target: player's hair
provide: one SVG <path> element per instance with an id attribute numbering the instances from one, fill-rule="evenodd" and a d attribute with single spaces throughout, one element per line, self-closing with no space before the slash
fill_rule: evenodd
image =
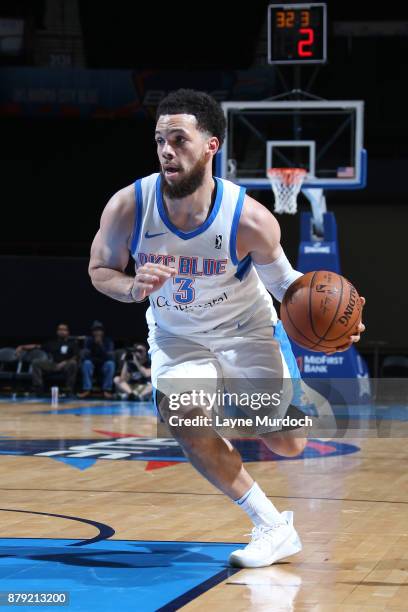
<path id="1" fill-rule="evenodd" d="M 225 138 L 226 122 L 224 114 L 220 105 L 214 98 L 205 92 L 188 89 L 179 89 L 169 93 L 160 103 L 157 109 L 156 120 L 162 115 L 185 114 L 190 114 L 195 116 L 197 120 L 198 128 L 202 131 L 208 132 L 211 136 L 215 136 L 219 141 L 221 147 Z"/>

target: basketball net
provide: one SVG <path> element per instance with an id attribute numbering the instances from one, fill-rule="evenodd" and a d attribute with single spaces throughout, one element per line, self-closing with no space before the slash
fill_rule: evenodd
<path id="1" fill-rule="evenodd" d="M 297 196 L 306 177 L 307 173 L 305 169 L 299 168 L 271 168 L 266 172 L 275 197 L 274 210 L 278 214 L 282 213 L 295 214 L 297 211 Z"/>

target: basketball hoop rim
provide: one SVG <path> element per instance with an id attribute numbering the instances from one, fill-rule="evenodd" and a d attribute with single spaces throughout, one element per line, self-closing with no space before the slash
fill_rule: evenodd
<path id="1" fill-rule="evenodd" d="M 303 168 L 278 168 L 274 167 L 267 170 L 267 175 L 270 181 L 276 180 L 281 181 L 288 185 L 293 184 L 298 184 L 303 182 L 307 175 L 307 171 Z"/>

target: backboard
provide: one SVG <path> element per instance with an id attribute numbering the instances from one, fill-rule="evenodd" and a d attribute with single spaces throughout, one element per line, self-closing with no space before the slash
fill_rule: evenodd
<path id="1" fill-rule="evenodd" d="M 363 123 L 364 101 L 328 101 L 324 100 L 302 101 L 286 100 L 282 101 L 238 102 L 226 102 L 222 104 L 227 119 L 227 129 L 225 142 L 216 160 L 216 172 L 218 176 L 231 180 L 250 189 L 271 189 L 266 173 L 269 167 L 291 167 L 304 168 L 308 174 L 302 188 L 341 189 L 357 189 L 365 187 L 367 166 L 366 152 L 363 148 Z"/>

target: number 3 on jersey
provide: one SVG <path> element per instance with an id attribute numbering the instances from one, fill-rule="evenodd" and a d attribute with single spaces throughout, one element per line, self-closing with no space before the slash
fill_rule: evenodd
<path id="1" fill-rule="evenodd" d="M 187 304 L 193 302 L 195 298 L 195 291 L 193 287 L 194 279 L 192 278 L 178 277 L 174 277 L 173 282 L 178 285 L 178 290 L 173 293 L 173 298 L 176 303 L 181 304 Z"/>

